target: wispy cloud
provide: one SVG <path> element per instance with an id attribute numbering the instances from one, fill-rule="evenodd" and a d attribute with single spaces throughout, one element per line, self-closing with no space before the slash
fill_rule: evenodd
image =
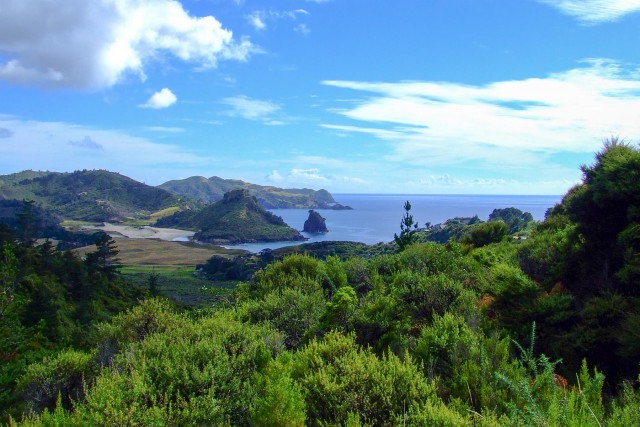
<path id="1" fill-rule="evenodd" d="M 470 160 L 476 158 L 501 158 L 496 151 L 506 149 L 527 152 L 591 152 L 598 148 L 602 138 L 615 133 L 632 139 L 640 136 L 640 125 L 636 113 L 640 108 L 640 82 L 637 69 L 626 70 L 617 62 L 602 60 L 589 60 L 585 67 L 540 78 L 497 82 L 481 86 L 473 86 L 444 82 L 422 82 L 376 83 L 345 81 L 324 81 L 325 85 L 373 93 L 374 97 L 362 99 L 354 108 L 339 110 L 340 114 L 351 119 L 367 123 L 368 126 L 324 124 L 328 128 L 370 134 L 378 138 L 394 142 L 395 157 L 411 161 L 422 161 L 426 158 L 445 157 L 451 160 Z"/>
<path id="2" fill-rule="evenodd" d="M 257 11 L 255 11 L 248 15 L 247 18 L 248 22 L 253 26 L 253 28 L 259 31 L 264 30 L 267 28 L 263 14 Z"/>
<path id="3" fill-rule="evenodd" d="M 274 119 L 274 115 L 280 111 L 281 107 L 278 105 L 269 101 L 253 99 L 243 95 L 224 98 L 220 101 L 233 109 L 226 114 L 236 117 L 240 117 L 248 120 L 261 121 L 265 122 L 267 124 L 283 124 L 283 122 Z"/>
<path id="4" fill-rule="evenodd" d="M 186 132 L 184 128 L 177 127 L 157 126 L 146 126 L 144 129 L 151 132 L 166 133 L 181 133 Z"/>
<path id="5" fill-rule="evenodd" d="M 4 143 L 0 144 L 0 173 L 9 173 L 27 169 L 62 171 L 71 171 L 79 169 L 106 169 L 116 171 L 140 180 L 147 180 L 159 184 L 158 177 L 201 173 L 219 163 L 216 158 L 192 153 L 184 148 L 174 145 L 157 143 L 145 138 L 135 137 L 123 132 L 63 122 L 46 122 L 20 119 L 15 117 L 0 117 L 0 128 L 9 128 L 14 130 L 14 135 Z"/>
<path id="6" fill-rule="evenodd" d="M 171 90 L 167 88 L 164 88 L 159 91 L 155 93 L 143 104 L 139 105 L 140 108 L 161 109 L 169 107 L 177 102 L 177 98 Z"/>
<path id="7" fill-rule="evenodd" d="M 252 11 L 246 18 L 249 23 L 255 30 L 262 31 L 267 29 L 269 23 L 274 23 L 280 20 L 285 20 L 296 21 L 301 16 L 309 15 L 308 11 L 304 9 L 288 10 L 261 9 Z"/>
<path id="8" fill-rule="evenodd" d="M 319 158 L 307 157 L 297 157 L 290 160 L 294 163 L 305 164 L 315 164 L 319 161 L 325 166 L 329 166 L 332 170 L 341 172 L 338 174 L 324 172 L 318 167 L 294 167 L 283 173 L 278 170 L 274 170 L 265 177 L 265 180 L 275 185 L 287 187 L 296 187 L 309 186 L 315 188 L 321 187 L 334 188 L 344 188 L 354 184 L 357 186 L 366 183 L 363 179 L 346 175 L 343 174 L 350 169 L 347 162 L 318 157 Z M 340 163 L 340 168 L 336 169 L 336 163 Z"/>
<path id="9" fill-rule="evenodd" d="M 310 28 L 306 25 L 306 24 L 303 23 L 299 24 L 294 27 L 294 31 L 306 36 L 310 34 L 311 32 Z"/>
<path id="10" fill-rule="evenodd" d="M 0 18 L 0 78 L 16 83 L 63 87 L 72 87 L 97 89 L 112 86 L 131 73 L 145 79 L 145 68 L 161 54 L 167 53 L 176 58 L 200 68 L 214 68 L 220 60 L 246 60 L 255 49 L 247 39 L 238 39 L 213 16 L 194 17 L 189 14 L 178 1 L 168 0 L 143 1 L 135 0 L 101 1 L 69 0 L 29 0 L 29 8 L 19 1 L 3 2 Z"/>
<path id="11" fill-rule="evenodd" d="M 640 0 L 537 0 L 543 3 L 547 4 L 558 9 L 565 14 L 572 16 L 585 23 L 592 24 L 615 21 L 628 14 L 640 11 Z"/>

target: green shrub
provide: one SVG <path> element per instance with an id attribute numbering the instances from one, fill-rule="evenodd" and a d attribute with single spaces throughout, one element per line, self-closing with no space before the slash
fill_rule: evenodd
<path id="1" fill-rule="evenodd" d="M 61 401 L 57 402 L 64 408 L 69 410 L 72 406 L 72 402 L 80 400 L 85 396 L 85 384 L 90 384 L 98 372 L 98 368 L 92 355 L 74 350 L 67 350 L 54 357 L 45 359 L 40 363 L 28 366 L 26 372 L 19 380 L 18 387 L 23 397 L 28 403 L 29 413 L 38 413 L 45 409 L 53 409 L 60 396 Z"/>
<path id="2" fill-rule="evenodd" d="M 354 335 L 345 336 L 332 331 L 321 341 L 314 340 L 291 357 L 291 376 L 300 386 L 305 399 L 308 425 L 345 424 L 350 418 L 353 423 L 353 414 L 358 414 L 361 422 L 370 425 L 389 425 L 407 410 L 426 401 L 437 401 L 434 390 L 407 354 L 403 361 L 391 354 L 379 357 L 366 348 L 359 347 L 355 342 Z"/>
<path id="3" fill-rule="evenodd" d="M 300 346 L 306 334 L 317 329 L 326 303 L 322 290 L 318 289 L 313 292 L 307 293 L 303 292 L 299 289 L 288 289 L 272 292 L 266 295 L 261 299 L 254 299 L 247 301 L 239 306 L 238 311 L 239 318 L 253 323 L 266 322 L 284 334 L 286 348 L 296 348 Z"/>

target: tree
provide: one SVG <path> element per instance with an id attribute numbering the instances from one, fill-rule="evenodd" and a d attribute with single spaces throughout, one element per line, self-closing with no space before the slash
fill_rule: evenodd
<path id="1" fill-rule="evenodd" d="M 159 292 L 158 291 L 158 281 L 159 275 L 154 271 L 156 270 L 152 270 L 147 279 L 148 288 L 150 293 L 153 297 L 158 296 Z"/>
<path id="2" fill-rule="evenodd" d="M 108 234 L 104 233 L 95 241 L 96 251 L 92 252 L 87 255 L 87 264 L 91 267 L 103 272 L 109 276 L 113 276 L 119 267 L 119 259 L 116 258 L 119 252 L 116 247 L 115 242 Z"/>
<path id="3" fill-rule="evenodd" d="M 509 226 L 501 220 L 496 221 L 492 221 L 485 223 L 480 223 L 473 226 L 466 234 L 462 236 L 461 241 L 462 243 L 472 245 L 477 248 L 493 243 L 499 242 L 509 233 Z"/>
<path id="4" fill-rule="evenodd" d="M 8 243 L 4 242 L 0 256 L 0 318 L 2 318 L 5 310 L 13 302 L 15 295 L 15 286 L 18 269 L 18 263 L 12 249 Z"/>
<path id="5" fill-rule="evenodd" d="M 489 216 L 489 221 L 502 221 L 507 224 L 509 228 L 508 233 L 513 234 L 523 230 L 527 227 L 527 225 L 533 221 L 533 217 L 531 213 L 522 211 L 514 207 L 508 207 L 510 208 L 494 209 Z"/>
<path id="6" fill-rule="evenodd" d="M 418 223 L 414 224 L 413 220 L 413 216 L 409 213 L 411 209 L 411 205 L 409 201 L 406 201 L 404 205 L 405 215 L 402 220 L 400 225 L 401 229 L 400 235 L 394 234 L 394 241 L 398 246 L 400 252 L 413 243 L 415 243 L 416 239 L 415 233 L 416 233 L 418 227 Z"/>
<path id="7" fill-rule="evenodd" d="M 22 244 L 26 247 L 31 247 L 35 242 L 35 238 L 37 230 L 34 212 L 34 207 L 35 201 L 31 200 L 23 200 L 23 204 L 21 212 L 17 214 L 18 220 L 18 233 Z"/>

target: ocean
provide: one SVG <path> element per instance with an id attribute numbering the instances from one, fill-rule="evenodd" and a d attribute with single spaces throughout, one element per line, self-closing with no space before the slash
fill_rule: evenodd
<path id="1" fill-rule="evenodd" d="M 496 208 L 514 207 L 526 212 L 530 212 L 536 220 L 543 220 L 547 210 L 560 201 L 562 196 L 524 196 L 502 195 L 409 195 L 359 194 L 333 194 L 334 198 L 338 203 L 350 206 L 354 210 L 317 210 L 325 219 L 329 232 L 324 234 L 301 233 L 310 239 L 306 243 L 331 240 L 361 242 L 367 244 L 392 241 L 395 233 L 399 233 L 401 220 L 404 215 L 404 203 L 408 200 L 412 207 L 410 213 L 421 228 L 427 221 L 434 225 L 455 217 L 470 217 L 477 214 L 482 220 L 487 220 L 490 213 Z M 270 211 L 282 218 L 291 227 L 301 230 L 308 215 L 308 209 L 277 209 Z M 253 252 L 258 252 L 266 248 L 273 249 L 301 243 L 302 242 L 276 242 L 236 245 L 227 247 L 247 250 Z"/>

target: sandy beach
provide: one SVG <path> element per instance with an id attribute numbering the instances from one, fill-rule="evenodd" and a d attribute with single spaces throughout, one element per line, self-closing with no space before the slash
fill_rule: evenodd
<path id="1" fill-rule="evenodd" d="M 156 239 L 166 241 L 188 241 L 196 232 L 191 231 L 167 228 L 159 228 L 147 226 L 141 227 L 117 225 L 109 223 L 105 223 L 101 226 L 91 227 L 85 227 L 88 229 L 92 229 L 101 230 L 115 237 L 124 237 L 136 239 Z"/>

